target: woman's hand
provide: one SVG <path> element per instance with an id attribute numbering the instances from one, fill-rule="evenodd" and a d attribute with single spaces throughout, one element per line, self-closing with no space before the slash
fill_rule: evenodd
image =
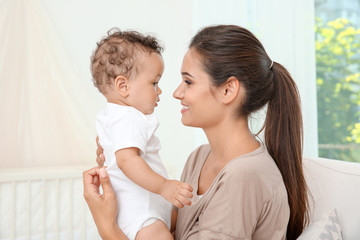
<path id="1" fill-rule="evenodd" d="M 99 234 L 104 240 L 117 239 L 127 239 L 125 235 L 121 231 L 116 222 L 117 214 L 117 206 L 116 197 L 111 185 L 107 172 L 105 168 L 93 168 L 83 172 L 84 193 L 84 197 L 88 205 L 93 217 L 95 223 L 98 229 Z M 103 190 L 103 194 L 100 194 L 99 188 L 100 184 Z"/>
<path id="2" fill-rule="evenodd" d="M 103 153 L 103 149 L 100 144 L 99 142 L 99 138 L 97 135 L 96 140 L 97 147 L 96 154 L 96 161 L 99 167 L 103 167 L 104 165 L 105 158 Z"/>

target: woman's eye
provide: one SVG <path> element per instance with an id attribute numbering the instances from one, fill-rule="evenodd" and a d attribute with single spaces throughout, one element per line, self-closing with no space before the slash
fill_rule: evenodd
<path id="1" fill-rule="evenodd" d="M 190 83 L 192 82 L 188 80 L 184 80 L 184 82 L 188 85 L 192 84 Z"/>

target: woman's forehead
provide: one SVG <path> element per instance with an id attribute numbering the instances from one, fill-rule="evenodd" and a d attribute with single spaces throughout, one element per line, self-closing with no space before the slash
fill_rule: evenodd
<path id="1" fill-rule="evenodd" d="M 197 71 L 202 70 L 201 62 L 200 61 L 200 57 L 198 53 L 194 50 L 193 49 L 189 49 L 184 56 L 181 69 L 181 72 Z"/>

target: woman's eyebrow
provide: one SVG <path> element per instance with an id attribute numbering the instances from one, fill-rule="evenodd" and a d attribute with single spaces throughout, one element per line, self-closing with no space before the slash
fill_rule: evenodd
<path id="1" fill-rule="evenodd" d="M 190 74 L 191 73 L 185 72 L 181 72 L 181 75 L 185 76 L 183 75 L 188 76 L 193 78 L 195 77 Z"/>

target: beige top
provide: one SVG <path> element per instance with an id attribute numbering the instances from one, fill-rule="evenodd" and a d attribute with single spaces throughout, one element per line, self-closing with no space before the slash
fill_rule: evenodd
<path id="1" fill-rule="evenodd" d="M 286 230 L 290 212 L 288 202 L 287 193 L 279 170 L 263 144 L 259 148 L 254 151 L 231 160 L 219 173 L 209 188 L 201 198 L 197 195 L 198 187 L 198 181 L 201 169 L 211 150 L 209 145 L 204 145 L 195 150 L 190 156 L 184 168 L 181 180 L 192 185 L 194 189 L 194 194 L 192 206 L 179 209 L 176 227 L 176 240 L 193 240 L 230 239 L 277 240 L 286 239 Z"/>

